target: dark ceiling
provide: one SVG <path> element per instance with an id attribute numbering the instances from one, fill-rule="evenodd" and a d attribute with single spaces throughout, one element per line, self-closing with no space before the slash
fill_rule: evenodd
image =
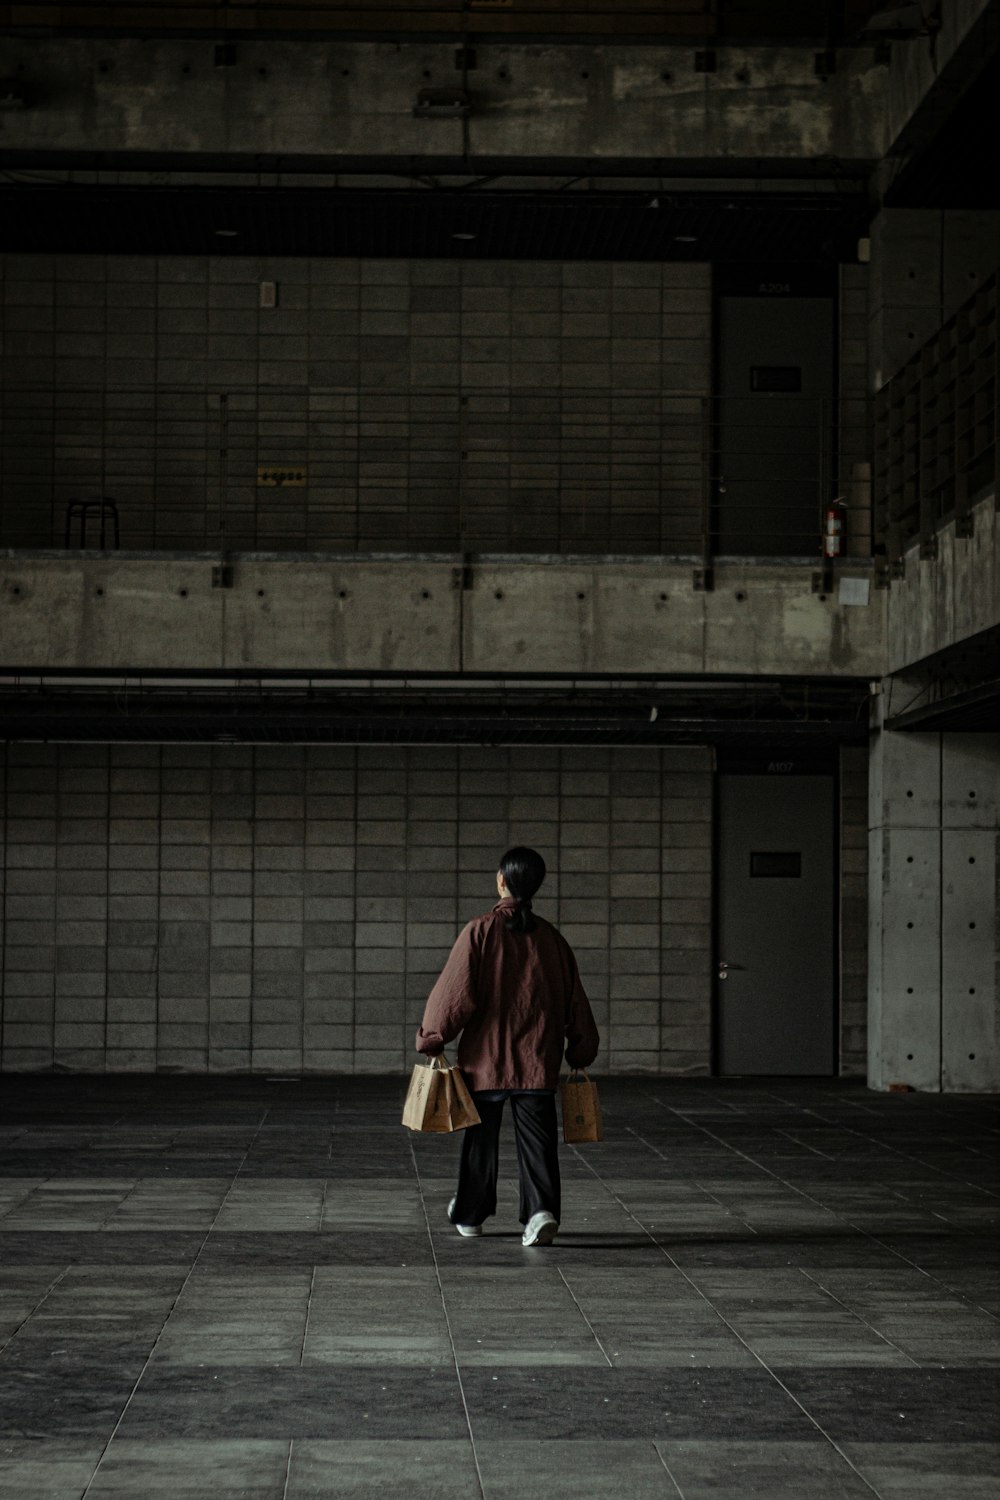
<path id="1" fill-rule="evenodd" d="M 460 37 L 503 40 L 610 40 L 655 43 L 721 41 L 814 41 L 821 45 L 859 40 L 873 12 L 893 10 L 892 0 L 659 0 L 513 0 L 374 0 L 309 0 L 299 5 L 280 0 L 229 6 L 226 0 L 174 0 L 152 5 L 149 0 L 115 0 L 97 6 L 90 0 L 67 0 L 39 7 L 39 24 L 31 25 L 31 7 L 0 5 L 0 31 L 16 20 L 18 32 L 123 35 L 203 35 L 238 37 L 297 35 L 451 40 Z M 920 12 L 917 5 L 901 7 L 903 12 Z"/>
<path id="2" fill-rule="evenodd" d="M 153 188 L 92 188 L 80 185 L 17 185 L 0 189 L 0 249 L 25 253 L 210 254 L 287 256 L 446 257 L 504 259 L 836 262 L 855 259 L 858 238 L 866 232 L 867 205 L 859 193 L 716 194 L 606 193 L 579 191 L 524 193 L 426 188 L 420 190 Z"/>

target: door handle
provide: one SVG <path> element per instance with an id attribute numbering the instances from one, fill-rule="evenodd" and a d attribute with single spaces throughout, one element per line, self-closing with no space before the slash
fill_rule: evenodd
<path id="1" fill-rule="evenodd" d="M 720 961 L 718 968 L 718 976 L 720 980 L 728 979 L 729 971 L 745 971 L 744 966 L 723 961 Z"/>

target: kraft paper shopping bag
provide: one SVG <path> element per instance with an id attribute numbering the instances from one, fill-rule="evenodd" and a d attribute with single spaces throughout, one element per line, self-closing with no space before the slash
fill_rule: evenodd
<path id="1" fill-rule="evenodd" d="M 480 1119 L 459 1068 L 449 1065 L 442 1054 L 431 1059 L 428 1064 L 416 1064 L 413 1069 L 402 1116 L 402 1125 L 422 1133 L 448 1133 L 480 1123 Z"/>
<path id="2" fill-rule="evenodd" d="M 596 1142 L 603 1139 L 602 1112 L 596 1084 L 589 1079 L 585 1071 L 572 1071 L 568 1080 L 561 1085 L 561 1095 L 563 1122 L 563 1138 L 566 1143 Z"/>

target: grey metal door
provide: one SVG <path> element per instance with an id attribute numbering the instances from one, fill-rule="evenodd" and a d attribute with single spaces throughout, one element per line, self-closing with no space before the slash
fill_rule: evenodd
<path id="1" fill-rule="evenodd" d="M 833 780 L 826 775 L 721 775 L 719 781 L 718 1063 L 721 1074 L 831 1075 L 834 1071 L 835 962 Z"/>
<path id="2" fill-rule="evenodd" d="M 717 550 L 722 554 L 811 556 L 819 550 L 822 506 L 828 499 L 834 359 L 832 299 L 823 297 L 762 298 L 727 295 L 719 299 L 719 433 L 716 490 Z"/>

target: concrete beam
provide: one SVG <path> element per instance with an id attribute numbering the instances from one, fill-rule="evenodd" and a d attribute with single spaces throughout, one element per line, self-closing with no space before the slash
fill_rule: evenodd
<path id="1" fill-rule="evenodd" d="M 869 50 L 842 50 L 832 77 L 816 77 L 813 47 L 719 48 L 715 73 L 694 73 L 694 51 L 681 47 L 477 44 L 477 68 L 462 79 L 451 43 L 239 41 L 235 67 L 214 68 L 212 42 L 203 39 L 5 38 L 0 46 L 0 74 L 22 76 L 34 96 L 28 108 L 0 117 L 0 152 L 45 154 L 168 153 L 182 159 L 300 159 L 320 163 L 400 162 L 515 160 L 528 170 L 532 163 L 622 161 L 671 162 L 710 159 L 723 163 L 834 159 L 839 163 L 875 161 L 884 142 L 885 69 L 874 65 Z M 466 118 L 414 118 L 413 108 L 420 89 L 466 86 L 472 105 Z"/>
<path id="2" fill-rule="evenodd" d="M 943 527 L 937 535 L 937 557 L 921 560 L 917 543 L 904 556 L 904 578 L 892 582 L 887 599 L 886 671 L 892 673 L 911 667 L 927 657 L 1000 624 L 1000 512 L 992 495 L 971 510 L 971 536 L 958 537 L 954 521 Z"/>
<path id="3" fill-rule="evenodd" d="M 292 668 L 454 672 L 655 673 L 718 672 L 755 675 L 881 676 L 884 595 L 873 593 L 867 606 L 852 606 L 812 593 L 812 565 L 735 563 L 718 566 L 714 593 L 693 590 L 691 564 L 638 561 L 494 561 L 475 566 L 470 589 L 451 560 L 236 560 L 233 589 L 212 589 L 210 557 L 103 558 L 11 555 L 0 561 L 0 666 L 42 668 Z M 861 561 L 846 570 L 867 577 Z"/>

